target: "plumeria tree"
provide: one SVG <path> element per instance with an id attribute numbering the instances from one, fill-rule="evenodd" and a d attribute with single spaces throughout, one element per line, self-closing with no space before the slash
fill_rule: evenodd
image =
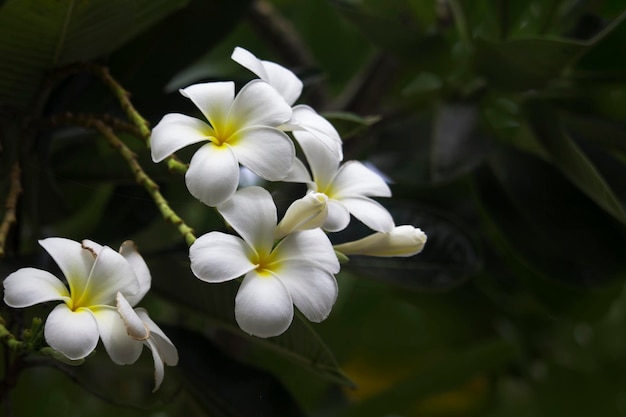
<path id="1" fill-rule="evenodd" d="M 624 271 L 624 162 L 626 61 L 623 51 L 626 11 L 621 1 L 424 1 L 134 0 L 47 1 L 7 0 L 0 3 L 0 275 L 3 291 L 0 307 L 0 406 L 3 415 L 243 416 L 517 416 L 565 414 L 569 416 L 621 416 L 626 383 Z"/>

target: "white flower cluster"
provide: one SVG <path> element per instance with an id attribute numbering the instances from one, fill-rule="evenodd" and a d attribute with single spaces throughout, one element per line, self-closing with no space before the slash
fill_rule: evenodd
<path id="1" fill-rule="evenodd" d="M 335 277 L 340 268 L 335 250 L 347 255 L 360 254 L 375 256 L 410 256 L 422 251 L 427 235 L 413 226 L 396 226 L 390 212 L 370 197 L 391 197 L 391 190 L 379 175 L 358 161 L 343 162 L 341 137 L 330 123 L 309 106 L 294 104 L 302 92 L 303 83 L 293 72 L 275 63 L 258 59 L 248 51 L 237 47 L 231 58 L 260 77 L 244 85 L 236 95 L 233 82 L 212 82 L 193 85 L 180 91 L 193 102 L 205 117 L 205 121 L 181 114 L 167 114 L 153 129 L 151 140 L 152 159 L 156 162 L 162 161 L 174 152 L 194 143 L 203 143 L 191 159 L 185 180 L 190 193 L 205 204 L 214 206 L 239 236 L 213 231 L 198 238 L 190 247 L 191 270 L 200 279 L 214 284 L 243 277 L 235 301 L 235 319 L 245 332 L 260 337 L 276 336 L 284 332 L 292 322 L 294 305 L 311 321 L 320 322 L 328 316 L 337 297 L 337 284 Z M 239 164 L 266 180 L 300 182 L 307 185 L 308 193 L 289 207 L 282 220 L 278 222 L 276 208 L 269 192 L 258 186 L 239 188 Z M 326 233 L 344 230 L 350 222 L 350 214 L 376 232 L 362 239 L 333 247 Z M 299 146 L 308 166 L 297 157 L 293 138 Z"/>

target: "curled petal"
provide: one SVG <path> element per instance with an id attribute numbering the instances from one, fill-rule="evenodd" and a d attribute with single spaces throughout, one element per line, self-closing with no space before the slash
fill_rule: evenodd
<path id="1" fill-rule="evenodd" d="M 90 310 L 84 308 L 80 308 L 75 311 L 70 310 L 65 304 L 58 304 L 49 315 L 45 323 L 44 334 L 47 343 L 54 349 L 60 352 L 68 358 L 74 360 L 83 358 L 90 354 L 95 348 L 97 344 L 99 336 L 98 328 L 95 319 Z"/>
<path id="2" fill-rule="evenodd" d="M 335 246 L 335 250 L 347 255 L 361 255 L 387 257 L 405 257 L 412 256 L 420 252 L 423 248 L 427 240 L 427 236 L 421 229 L 408 225 L 396 226 L 390 233 L 375 233 L 358 240 L 341 244 Z"/>
<path id="3" fill-rule="evenodd" d="M 391 197 L 391 190 L 382 177 L 358 161 L 348 161 L 340 167 L 333 181 L 333 186 L 334 192 L 333 197 L 338 199 L 346 197 L 362 196 L 387 197 Z"/>
<path id="4" fill-rule="evenodd" d="M 137 293 L 139 289 L 139 285 L 138 278 L 128 262 L 122 255 L 108 247 L 104 246 L 97 256 L 84 291 L 81 295 L 73 294 L 75 305 L 83 306 L 102 305 L 111 305 L 115 302 L 115 298 L 118 291 L 126 295 L 132 295 Z"/>
<path id="5" fill-rule="evenodd" d="M 230 280 L 242 276 L 256 267 L 249 259 L 251 257 L 252 251 L 244 241 L 238 237 L 218 232 L 210 232 L 199 237 L 191 246 L 189 250 L 192 271 L 196 277 L 204 281 L 216 283 Z"/>
<path id="6" fill-rule="evenodd" d="M 136 305 L 145 295 L 149 290 L 151 286 L 151 275 L 147 265 L 143 258 L 138 252 L 135 244 L 131 241 L 124 241 L 120 247 L 119 251 L 122 256 L 126 259 L 133 270 L 138 280 L 139 288 L 136 294 L 126 296 L 126 298 L 132 306 Z"/>
<path id="7" fill-rule="evenodd" d="M 236 135 L 236 139 L 231 145 L 234 153 L 241 164 L 246 167 L 259 176 L 267 180 L 276 181 L 283 179 L 290 171 L 294 162 L 295 156 L 295 149 L 292 142 L 285 133 L 277 129 L 269 127 L 253 127 L 238 131 Z"/>
<path id="8" fill-rule="evenodd" d="M 160 355 L 158 348 L 156 344 L 153 339 L 149 339 L 144 342 L 150 350 L 152 354 L 155 371 L 154 374 L 154 380 L 155 384 L 152 393 L 156 392 L 162 383 L 164 376 L 164 365 L 162 357 Z"/>
<path id="9" fill-rule="evenodd" d="M 283 262 L 300 261 L 305 261 L 315 265 L 319 268 L 333 274 L 338 273 L 340 269 L 340 266 L 331 243 L 326 234 L 321 229 L 314 229 L 293 233 L 288 235 L 275 247 L 273 255 L 278 269 Z M 269 264 L 272 269 L 274 264 Z"/>
<path id="10" fill-rule="evenodd" d="M 55 261 L 63 273 L 69 285 L 70 292 L 74 295 L 83 293 L 96 258 L 97 252 L 85 249 L 80 243 L 69 239 L 53 237 L 45 239 L 39 241 L 39 243 L 50 255 Z"/>
<path id="11" fill-rule="evenodd" d="M 242 128 L 256 126 L 260 126 L 277 127 L 291 118 L 292 112 L 291 108 L 272 86 L 261 80 L 253 80 L 244 86 L 239 92 L 235 98 L 228 117 L 229 122 L 236 123 Z"/>
<path id="12" fill-rule="evenodd" d="M 205 204 L 212 206 L 218 205 L 229 199 L 233 194 L 237 188 L 239 177 L 239 167 L 238 162 L 230 146 L 226 145 L 218 146 L 210 143 L 201 147 L 193 156 L 188 170 L 185 177 L 187 187 L 192 195 Z"/>
<path id="13" fill-rule="evenodd" d="M 58 278 L 46 271 L 33 268 L 23 268 L 11 274 L 3 281 L 4 291 L 4 302 L 11 307 L 18 308 L 26 307 L 47 301 L 62 300 L 66 302 L 70 302 L 70 295 L 66 287 Z"/>
<path id="14" fill-rule="evenodd" d="M 269 192 L 262 187 L 254 186 L 241 188 L 233 195 L 231 199 L 218 206 L 218 210 L 224 218 L 243 239 L 251 247 L 261 255 L 269 252 L 272 248 L 277 218 L 276 209 L 272 198 Z"/>
<path id="15" fill-rule="evenodd" d="M 167 337 L 156 323 L 150 318 L 145 310 L 141 308 L 137 308 L 135 311 L 148 328 L 151 334 L 150 339 L 153 340 L 155 345 L 158 349 L 159 354 L 166 365 L 173 366 L 177 365 L 179 359 L 178 352 L 171 340 Z"/>
<path id="16" fill-rule="evenodd" d="M 338 290 L 337 283 L 334 276 L 326 270 L 320 268 L 314 263 L 303 260 L 293 260 L 286 262 L 281 262 L 280 267 L 274 270 L 279 277 L 281 281 L 286 287 L 295 305 L 305 316 L 309 320 L 315 322 L 321 322 L 328 316 L 337 298 Z"/>
<path id="17" fill-rule="evenodd" d="M 123 322 L 128 336 L 136 340 L 141 341 L 148 339 L 150 332 L 146 326 L 135 312 L 132 307 L 123 295 L 118 291 L 116 298 L 116 309 Z"/>
<path id="18" fill-rule="evenodd" d="M 165 115 L 162 119 L 152 130 L 150 141 L 151 154 L 153 162 L 159 162 L 175 152 L 189 145 L 207 140 L 215 135 L 213 129 L 207 124 L 199 119 L 181 114 L 173 113 Z"/>
<path id="19" fill-rule="evenodd" d="M 100 306 L 91 309 L 94 317 L 97 323 L 99 333 L 105 348 L 112 361 L 117 364 L 122 365 L 132 364 L 137 361 L 143 348 L 143 343 L 132 338 L 128 333 L 124 322 L 115 308 L 108 306 Z"/>
<path id="20" fill-rule="evenodd" d="M 328 213 L 328 208 L 327 206 L 328 198 L 325 194 L 312 192 L 307 194 L 306 196 L 293 202 L 288 208 L 283 218 L 275 230 L 275 238 L 279 239 L 292 232 L 318 228 L 322 226 L 326 220 Z"/>
<path id="21" fill-rule="evenodd" d="M 342 199 L 341 202 L 351 214 L 373 230 L 381 232 L 390 232 L 395 226 L 394 220 L 389 212 L 379 203 L 367 197 L 354 197 Z"/>
<path id="22" fill-rule="evenodd" d="M 350 221 L 350 214 L 346 208 L 339 202 L 333 199 L 329 199 L 328 204 L 328 216 L 326 221 L 323 226 L 323 229 L 332 232 L 336 232 L 345 229 L 348 225 Z"/>
<path id="23" fill-rule="evenodd" d="M 240 47 L 236 47 L 231 56 L 233 60 L 243 66 L 274 87 L 289 105 L 293 104 L 301 94 L 303 86 L 302 82 L 294 73 L 282 66 L 272 62 L 260 60 L 250 52 Z"/>
<path id="24" fill-rule="evenodd" d="M 281 281 L 270 272 L 265 271 L 261 274 L 251 270 L 245 277 L 238 291 L 235 301 L 235 317 L 237 322 L 242 330 L 252 335 L 264 338 L 281 335 L 289 326 L 293 319 L 293 303 L 287 289 Z"/>
<path id="25" fill-rule="evenodd" d="M 304 130 L 310 133 L 321 144 L 329 149 L 339 161 L 343 159 L 342 142 L 338 132 L 331 123 L 310 107 L 306 105 L 300 105 L 293 107 L 293 113 L 292 118 L 286 127 L 300 130 Z"/>
<path id="26" fill-rule="evenodd" d="M 324 145 L 314 136 L 308 132 L 298 131 L 292 133 L 300 145 L 306 157 L 306 159 L 311 169 L 313 179 L 316 185 L 315 191 L 324 192 L 329 188 L 338 169 L 340 161 L 340 157 L 328 147 Z"/>
<path id="27" fill-rule="evenodd" d="M 235 87 L 234 82 L 212 82 L 195 84 L 180 90 L 181 94 L 190 99 L 203 114 L 211 124 L 214 129 L 217 130 L 226 123 L 227 117 L 235 96 Z"/>

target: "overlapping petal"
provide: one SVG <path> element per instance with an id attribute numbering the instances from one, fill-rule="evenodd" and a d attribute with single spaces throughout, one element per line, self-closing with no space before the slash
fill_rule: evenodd
<path id="1" fill-rule="evenodd" d="M 132 306 L 136 305 L 145 295 L 149 290 L 151 286 L 151 275 L 147 265 L 143 258 L 138 251 L 133 241 L 126 241 L 121 244 L 119 252 L 129 264 L 133 270 L 138 280 L 139 290 L 134 294 L 130 295 L 126 295 L 126 298 Z"/>
<path id="2" fill-rule="evenodd" d="M 185 177 L 187 187 L 192 195 L 204 203 L 210 206 L 216 206 L 229 199 L 235 191 L 237 187 L 239 178 L 239 167 L 237 159 L 230 146 L 226 145 L 218 146 L 210 143 L 201 147 L 193 156 L 188 170 Z"/>
<path id="3" fill-rule="evenodd" d="M 377 202 L 367 197 L 352 197 L 342 199 L 341 202 L 346 209 L 355 217 L 372 229 L 379 232 L 390 232 L 395 226 L 393 218 L 386 208 Z"/>
<path id="4" fill-rule="evenodd" d="M 44 335 L 47 342 L 52 348 L 59 351 L 70 359 L 74 360 L 83 358 L 90 354 L 96 347 L 99 337 L 98 327 L 95 319 L 89 309 L 84 308 L 80 308 L 75 311 L 70 310 L 66 304 L 59 304 L 52 311 L 47 318 L 44 329 Z"/>
<path id="5" fill-rule="evenodd" d="M 143 308 L 138 308 L 134 310 L 150 331 L 150 336 L 158 350 L 159 355 L 165 363 L 170 366 L 174 366 L 178 363 L 179 357 L 178 352 L 171 340 L 167 337 L 156 323 L 151 319 Z"/>
<path id="6" fill-rule="evenodd" d="M 335 191 L 333 198 L 339 199 L 347 197 L 360 196 L 391 197 L 391 191 L 389 187 L 382 178 L 377 174 L 358 161 L 348 161 L 340 167 L 333 181 L 333 188 Z"/>
<path id="7" fill-rule="evenodd" d="M 54 237 L 39 240 L 39 244 L 44 248 L 57 264 L 68 281 L 69 287 L 71 293 L 82 294 L 87 283 L 97 252 L 91 252 L 87 250 L 78 242 L 69 239 Z"/>
<path id="8" fill-rule="evenodd" d="M 235 140 L 231 145 L 236 157 L 240 163 L 262 178 L 272 181 L 277 181 L 285 178 L 291 169 L 295 158 L 295 149 L 293 144 L 286 134 L 279 130 L 274 128 L 261 126 L 243 129 L 237 132 Z"/>
<path id="9" fill-rule="evenodd" d="M 189 250 L 192 271 L 197 278 L 209 282 L 224 282 L 241 276 L 254 269 L 256 265 L 251 262 L 250 259 L 252 250 L 247 244 L 238 237 L 218 232 L 210 232 L 199 237 L 191 246 Z"/>
<path id="10" fill-rule="evenodd" d="M 57 300 L 62 300 L 69 303 L 70 298 L 70 294 L 64 284 L 56 277 L 49 272 L 34 268 L 23 268 L 7 276 L 3 283 L 4 289 L 4 302 L 11 307 L 18 308 L 31 306 L 43 302 Z"/>
<path id="11" fill-rule="evenodd" d="M 340 160 L 338 156 L 329 148 L 320 144 L 318 140 L 310 133 L 301 131 L 296 131 L 292 133 L 300 145 L 305 155 L 310 168 L 316 187 L 313 191 L 327 192 L 327 189 L 332 182 L 336 172 L 338 171 Z"/>
<path id="12" fill-rule="evenodd" d="M 305 261 L 315 266 L 331 273 L 335 273 L 339 272 L 340 266 L 331 243 L 326 234 L 320 229 L 314 229 L 293 233 L 288 235 L 278 244 L 274 250 L 274 257 L 276 264 L 276 269 L 279 270 L 283 262 L 300 261 Z M 268 265 L 273 267 L 273 264 Z"/>
<path id="13" fill-rule="evenodd" d="M 275 88 L 288 104 L 292 105 L 301 94 L 303 86 L 302 82 L 293 72 L 278 64 L 268 61 L 260 60 L 250 52 L 240 47 L 236 47 L 231 56 L 232 59 L 258 76 L 258 77 L 267 82 Z"/>
<path id="14" fill-rule="evenodd" d="M 241 329 L 249 334 L 264 338 L 276 336 L 283 333 L 289 326 L 293 319 L 293 302 L 286 287 L 276 276 L 269 272 L 260 274 L 256 271 L 250 271 L 244 278 L 235 299 L 235 318 Z"/>
<path id="15" fill-rule="evenodd" d="M 93 315 L 97 324 L 100 337 L 107 352 L 114 363 L 122 365 L 132 364 L 137 361 L 143 348 L 142 342 L 134 339 L 128 335 L 126 327 L 122 319 L 114 307 L 108 306 L 101 306 L 92 309 Z"/>
<path id="16" fill-rule="evenodd" d="M 152 160 L 155 162 L 159 162 L 175 152 L 191 144 L 207 141 L 216 134 L 214 130 L 206 123 L 196 118 L 176 113 L 165 115 L 162 119 L 152 130 L 150 144 Z"/>
<path id="17" fill-rule="evenodd" d="M 269 253 L 273 244 L 274 232 L 277 222 L 276 208 L 272 198 L 268 191 L 263 188 L 255 186 L 240 189 L 233 195 L 231 199 L 219 206 L 218 210 L 224 218 L 243 239 L 251 247 L 261 255 Z"/>
<path id="18" fill-rule="evenodd" d="M 327 219 L 322 228 L 330 232 L 334 232 L 339 231 L 345 229 L 348 225 L 350 221 L 350 214 L 346 207 L 342 205 L 339 201 L 333 199 L 329 199 L 328 204 L 328 214 Z"/>
<path id="19" fill-rule="evenodd" d="M 330 122 L 319 114 L 313 109 L 306 105 L 298 105 L 293 107 L 293 114 L 291 119 L 285 127 L 288 130 L 303 130 L 309 133 L 320 144 L 329 149 L 334 157 L 338 160 L 343 160 L 343 155 L 342 142 L 338 132 Z M 298 141 L 299 139 L 298 135 L 294 135 Z"/>
<path id="20" fill-rule="evenodd" d="M 235 87 L 234 82 L 212 82 L 195 84 L 180 90 L 181 94 L 190 99 L 203 114 L 213 127 L 220 134 L 224 134 L 220 130 L 219 126 L 223 125 L 226 121 L 235 96 Z"/>
<path id="21" fill-rule="evenodd" d="M 337 283 L 333 275 L 325 269 L 319 268 L 316 264 L 302 260 L 293 260 L 281 262 L 279 267 L 275 271 L 279 276 L 281 281 L 287 289 L 295 305 L 305 316 L 309 320 L 315 322 L 321 322 L 328 316 L 337 298 L 338 290 Z"/>
<path id="22" fill-rule="evenodd" d="M 253 80 L 248 83 L 239 91 L 232 104 L 228 117 L 229 123 L 237 124 L 241 128 L 253 126 L 277 126 L 285 122 L 291 118 L 292 112 L 291 108 L 271 85 L 261 80 Z"/>

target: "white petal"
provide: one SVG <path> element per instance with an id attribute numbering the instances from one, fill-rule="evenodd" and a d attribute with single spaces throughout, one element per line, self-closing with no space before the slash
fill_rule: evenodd
<path id="1" fill-rule="evenodd" d="M 148 328 L 144 324 L 123 295 L 118 291 L 116 298 L 116 310 L 122 320 L 127 333 L 133 339 L 142 341 L 147 339 L 150 335 Z"/>
<path id="2" fill-rule="evenodd" d="M 153 162 L 160 162 L 175 152 L 189 145 L 200 142 L 209 140 L 209 138 L 214 136 L 214 131 L 209 125 L 199 119 L 181 114 L 173 113 L 165 115 L 162 119 L 152 130 L 150 141 L 151 154 Z"/>
<path id="3" fill-rule="evenodd" d="M 133 270 L 138 280 L 139 288 L 136 294 L 126 296 L 126 298 L 131 305 L 134 306 L 142 299 L 149 290 L 151 286 L 151 275 L 147 265 L 143 258 L 139 253 L 133 241 L 126 241 L 121 244 L 119 252 L 126 259 Z"/>
<path id="4" fill-rule="evenodd" d="M 346 228 L 350 221 L 350 214 L 347 209 L 339 202 L 330 198 L 328 201 L 328 216 L 326 221 L 323 226 L 323 229 L 330 232 L 335 232 L 340 231 Z"/>
<path id="5" fill-rule="evenodd" d="M 117 291 L 121 292 L 125 295 L 131 295 L 136 294 L 139 289 L 138 279 L 127 260 L 117 252 L 106 246 L 104 246 L 97 256 L 84 291 L 82 295 L 74 294 L 75 306 L 113 305 Z"/>
<path id="6" fill-rule="evenodd" d="M 151 351 L 153 359 L 155 371 L 154 376 L 155 385 L 152 391 L 153 393 L 157 391 L 161 384 L 163 380 L 164 376 L 164 367 L 163 360 L 160 355 L 159 351 L 154 340 L 148 339 L 145 343 Z"/>
<path id="7" fill-rule="evenodd" d="M 53 309 L 46 321 L 44 331 L 44 335 L 47 343 L 54 349 L 60 352 L 70 359 L 74 360 L 83 358 L 90 354 L 95 348 L 97 344 L 99 336 L 97 324 L 91 312 L 85 308 L 81 308 L 75 311 L 70 310 L 66 304 L 60 304 Z"/>
<path id="8" fill-rule="evenodd" d="M 235 124 L 241 129 L 246 127 L 259 126 L 263 126 L 276 127 L 289 120 L 292 114 L 291 108 L 272 86 L 261 80 L 253 80 L 244 86 L 236 96 L 229 114 L 228 119 L 229 123 Z"/>
<path id="9" fill-rule="evenodd" d="M 373 230 L 380 232 L 390 232 L 395 226 L 394 220 L 389 212 L 379 203 L 367 197 L 342 198 L 341 202 L 351 214 Z"/>
<path id="10" fill-rule="evenodd" d="M 340 266 L 331 243 L 326 234 L 321 229 L 314 229 L 290 234 L 278 244 L 274 250 L 273 257 L 279 268 L 283 262 L 290 261 L 305 261 L 317 265 L 317 267 L 325 270 L 333 274 L 339 272 Z M 267 266 L 273 269 L 273 263 Z"/>
<path id="11" fill-rule="evenodd" d="M 234 100 L 235 94 L 235 86 L 233 82 L 213 82 L 196 84 L 180 90 L 181 94 L 190 99 L 203 114 L 211 124 L 213 128 L 217 131 L 226 123 L 227 117 Z"/>
<path id="12" fill-rule="evenodd" d="M 312 180 L 307 168 L 304 164 L 300 159 L 296 157 L 292 166 L 286 177 L 281 180 L 285 182 L 306 183 L 309 188 L 314 191 L 316 190 L 316 187 Z"/>
<path id="13" fill-rule="evenodd" d="M 327 205 L 328 199 L 325 194 L 312 192 L 295 201 L 289 206 L 282 219 L 276 228 L 275 233 L 275 239 L 279 239 L 294 231 L 298 231 L 314 229 L 321 227 L 324 223 L 328 215 L 328 209 Z"/>
<path id="14" fill-rule="evenodd" d="M 150 318 L 145 310 L 141 308 L 138 308 L 134 310 L 144 323 L 148 326 L 151 335 L 150 338 L 158 349 L 159 355 L 165 363 L 170 366 L 174 366 L 177 365 L 179 359 L 178 352 L 176 348 L 171 341 L 163 332 L 157 324 Z"/>
<path id="15" fill-rule="evenodd" d="M 376 173 L 357 161 L 348 161 L 340 167 L 333 181 L 333 188 L 334 192 L 332 198 L 339 199 L 345 197 L 361 196 L 390 197 L 392 192 L 381 176 Z"/>
<path id="16" fill-rule="evenodd" d="M 287 126 L 291 126 L 296 129 L 304 129 L 315 137 L 319 142 L 330 150 L 338 160 L 343 160 L 342 142 L 338 132 L 331 123 L 310 107 L 306 105 L 299 105 L 292 108 L 293 113 L 292 117 Z"/>
<path id="17" fill-rule="evenodd" d="M 317 187 L 315 191 L 326 192 L 326 190 L 331 183 L 339 167 L 340 159 L 331 149 L 324 145 L 314 136 L 307 132 L 296 131 L 292 133 L 300 145 L 305 155 L 312 172 L 313 179 Z"/>
<path id="18" fill-rule="evenodd" d="M 293 165 L 295 157 L 295 149 L 292 142 L 285 133 L 274 128 L 264 127 L 255 127 L 238 131 L 236 141 L 231 144 L 233 150 L 239 162 L 256 174 L 265 179 L 272 181 L 277 181 L 282 179 L 287 176 Z"/>
<path id="19" fill-rule="evenodd" d="M 337 298 L 338 290 L 337 283 L 334 276 L 326 270 L 319 268 L 316 264 L 303 260 L 293 261 L 281 262 L 280 267 L 274 270 L 283 284 L 286 286 L 296 307 L 304 314 L 307 319 L 314 322 L 320 322 L 328 316 Z"/>
<path id="20" fill-rule="evenodd" d="M 191 269 L 195 276 L 204 281 L 216 283 L 230 280 L 241 276 L 255 268 L 255 266 L 249 259 L 251 256 L 252 251 L 244 241 L 238 237 L 218 232 L 210 232 L 201 236 L 190 246 L 189 253 L 191 264 Z"/>
<path id="21" fill-rule="evenodd" d="M 4 291 L 4 302 L 11 307 L 18 308 L 26 307 L 43 302 L 57 300 L 62 300 L 68 302 L 70 299 L 68 290 L 60 280 L 50 273 L 43 270 L 32 268 L 23 268 L 11 274 L 3 281 Z"/>
<path id="22" fill-rule="evenodd" d="M 99 333 L 105 348 L 112 361 L 119 365 L 124 365 L 131 364 L 137 361 L 143 348 L 143 342 L 134 339 L 128 335 L 126 326 L 115 308 L 107 306 L 102 306 L 92 309 L 93 315 L 97 323 Z"/>
<path id="23" fill-rule="evenodd" d="M 269 61 L 261 61 L 248 51 L 240 47 L 236 47 L 231 56 L 233 60 L 246 68 L 258 76 L 258 77 L 272 85 L 281 95 L 289 105 L 293 104 L 301 94 L 303 86 L 302 81 L 292 72 L 284 67 Z"/>
<path id="24" fill-rule="evenodd" d="M 255 271 L 251 271 L 245 277 L 238 291 L 235 301 L 235 317 L 237 322 L 242 330 L 252 335 L 264 338 L 281 335 L 289 326 L 293 318 L 293 302 L 284 284 L 275 276 L 270 273 L 259 274 Z"/>
<path id="25" fill-rule="evenodd" d="M 89 275 L 94 264 L 97 252 L 95 253 L 86 249 L 78 242 L 63 238 L 48 238 L 39 241 L 39 243 L 50 255 L 55 261 L 65 276 L 68 283 L 71 294 L 75 295 L 82 294 L 87 283 Z"/>
<path id="26" fill-rule="evenodd" d="M 239 179 L 239 166 L 236 157 L 229 145 L 217 146 L 210 143 L 201 147 L 193 156 L 188 170 L 185 177 L 187 187 L 192 195 L 204 203 L 210 206 L 215 206 L 229 199 L 235 191 L 237 187 Z"/>
<path id="27" fill-rule="evenodd" d="M 269 253 L 273 245 L 274 235 L 274 231 L 277 219 L 276 208 L 269 192 L 263 188 L 255 186 L 242 188 L 233 195 L 231 199 L 217 207 L 224 218 L 243 239 L 251 247 L 260 255 Z"/>
<path id="28" fill-rule="evenodd" d="M 358 240 L 341 244 L 335 246 L 335 250 L 347 255 L 361 255 L 385 257 L 405 257 L 412 256 L 420 252 L 423 248 L 427 240 L 426 234 L 418 228 L 408 225 L 396 226 L 390 233 L 375 233 Z"/>

